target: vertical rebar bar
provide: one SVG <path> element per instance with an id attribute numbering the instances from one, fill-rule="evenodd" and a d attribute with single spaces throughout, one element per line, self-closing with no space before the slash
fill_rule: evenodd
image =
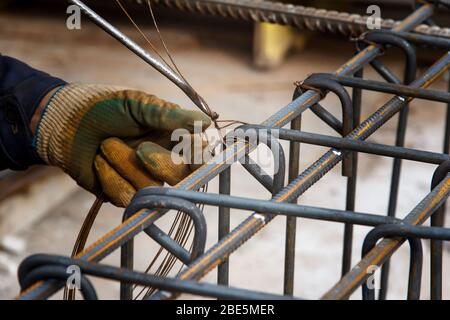
<path id="1" fill-rule="evenodd" d="M 230 229 L 230 208 L 220 206 L 219 209 L 218 237 L 219 241 L 229 233 Z M 231 167 L 222 172 L 219 176 L 219 193 L 221 194 L 230 195 L 231 189 Z M 227 259 L 218 266 L 217 283 L 223 285 L 229 285 L 229 260 Z"/>
<path id="2" fill-rule="evenodd" d="M 430 240 L 430 271 L 431 275 L 430 277 L 431 281 L 430 288 L 430 298 L 433 300 L 442 300 L 442 285 L 443 263 L 443 242 L 440 240 Z M 450 150 L 450 103 L 447 104 L 445 127 L 444 132 L 444 141 L 443 152 L 448 154 Z M 446 203 L 431 217 L 431 226 L 443 227 L 445 224 Z M 448 82 L 448 90 L 450 93 L 450 71 L 447 73 L 449 77 Z"/>
<path id="3" fill-rule="evenodd" d="M 343 276 L 350 270 L 351 266 L 353 235 L 353 224 L 345 224 L 344 229 L 343 251 L 341 276 Z M 346 209 L 346 210 L 353 211 L 355 210 L 357 176 L 358 159 L 358 155 L 355 151 L 352 155 L 353 159 L 352 176 L 347 179 Z M 362 90 L 357 88 L 353 88 L 352 96 L 353 116 L 353 123 L 355 127 L 360 125 L 361 110 L 362 94 Z M 364 73 L 363 68 L 356 72 L 354 76 L 362 79 Z"/>
<path id="4" fill-rule="evenodd" d="M 394 158 L 391 180 L 390 190 L 387 215 L 394 218 L 396 215 L 402 164 L 402 159 Z M 404 40 L 403 39 L 399 42 L 404 42 L 404 46 L 398 46 L 405 52 L 406 62 L 404 71 L 403 84 L 408 85 L 412 83 L 416 78 L 417 66 L 417 61 L 415 49 Z M 409 104 L 406 105 L 399 113 L 395 144 L 395 146 L 402 147 L 405 145 L 406 132 L 409 112 Z M 390 262 L 387 260 L 382 269 L 381 276 L 381 285 L 379 295 L 379 300 L 385 300 L 387 294 Z"/>
<path id="5" fill-rule="evenodd" d="M 446 116 L 446 120 L 444 136 L 444 142 L 443 153 L 446 154 L 450 154 L 450 101 L 447 105 Z M 447 73 L 448 77 L 448 91 L 450 94 L 450 69 Z"/>
<path id="6" fill-rule="evenodd" d="M 286 228 L 285 251 L 284 281 L 284 295 L 294 295 L 295 266 L 296 233 L 296 227 L 297 221 L 296 217 L 286 217 Z M 289 183 L 299 175 L 300 155 L 300 143 L 296 142 L 290 142 L 289 167 Z M 296 130 L 301 130 L 301 115 L 291 122 L 291 129 Z M 295 199 L 294 203 L 297 203 Z"/>

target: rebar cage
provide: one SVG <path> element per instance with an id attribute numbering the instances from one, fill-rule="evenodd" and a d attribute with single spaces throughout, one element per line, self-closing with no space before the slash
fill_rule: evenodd
<path id="1" fill-rule="evenodd" d="M 256 162 L 245 162 L 244 166 L 273 196 L 270 201 L 230 196 L 231 163 L 223 159 L 243 160 L 256 146 L 241 138 L 227 145 L 223 151 L 173 188 L 147 188 L 138 192 L 124 214 L 124 221 L 74 258 L 50 255 L 34 255 L 24 260 L 19 269 L 19 279 L 22 290 L 19 299 L 45 299 L 65 286 L 68 266 L 77 265 L 82 272 L 81 291 L 85 299 L 97 299 L 96 292 L 87 275 L 121 282 L 121 299 L 132 299 L 132 285 L 149 286 L 158 289 L 148 298 L 153 300 L 175 298 L 182 293 L 226 299 L 294 299 L 294 270 L 296 219 L 300 217 L 342 223 L 344 227 L 342 278 L 320 298 L 325 299 L 346 299 L 361 286 L 364 299 L 375 299 L 375 291 L 367 282 L 373 266 L 382 267 L 379 299 L 386 298 L 390 257 L 407 239 L 411 254 L 407 299 L 420 299 L 422 271 L 422 239 L 430 239 L 431 281 L 431 299 L 442 299 L 443 263 L 443 241 L 450 241 L 450 229 L 444 227 L 445 203 L 450 194 L 450 93 L 426 88 L 450 69 L 450 39 L 445 35 L 432 35 L 415 31 L 425 29 L 422 22 L 429 22 L 435 10 L 440 6 L 450 6 L 444 1 L 421 1 L 414 12 L 402 21 L 382 30 L 363 32 L 357 39 L 358 53 L 334 73 L 312 75 L 297 85 L 293 101 L 259 125 L 246 125 L 239 128 L 246 132 L 252 130 L 259 137 L 277 132 L 277 139 L 269 139 L 271 144 L 279 144 L 279 140 L 289 140 L 289 158 L 285 162 L 283 149 L 280 145 L 276 157 L 280 170 L 272 177 L 266 175 Z M 255 234 L 280 215 L 287 218 L 286 230 L 284 278 L 284 295 L 278 295 L 232 287 L 228 286 L 228 257 Z M 354 211 L 359 152 L 394 158 L 388 216 Z M 415 98 L 441 102 L 447 109 L 443 153 L 404 148 L 409 104 Z M 395 218 L 402 159 L 437 165 L 430 186 L 430 191 L 404 219 Z M 133 237 L 144 231 L 187 266 L 175 277 L 162 277 L 133 270 Z M 343 173 L 347 180 L 346 209 L 342 210 L 298 205 L 296 200 L 342 160 Z M 154 222 L 172 209 L 181 211 L 192 220 L 195 228 L 192 250 L 188 251 L 156 226 Z M 205 251 L 206 222 L 199 204 L 218 207 L 220 241 Z M 342 138 L 300 131 L 302 113 L 309 109 L 340 134 Z M 362 122 L 360 118 L 363 90 L 393 94 L 392 98 Z M 365 142 L 365 140 L 396 114 L 399 114 L 395 146 Z M 376 58 L 392 47 L 400 48 L 405 56 L 404 78 L 400 79 Z M 330 147 L 327 152 L 303 172 L 299 171 L 300 143 Z M 421 75 L 416 77 L 417 62 L 416 45 L 447 52 Z M 364 240 L 361 260 L 352 268 L 351 253 L 353 240 L 352 233 L 354 224 L 373 227 Z M 342 106 L 343 116 L 342 122 L 319 104 L 328 93 L 336 94 Z M 230 231 L 230 207 L 253 212 L 234 229 Z M 102 265 L 100 261 L 117 249 L 121 249 L 121 267 Z M 217 176 L 219 177 L 219 194 L 198 192 L 200 188 Z M 200 279 L 214 268 L 218 268 L 218 284 L 199 283 Z M 364 68 L 370 64 L 386 81 L 364 79 Z M 421 225 L 430 219 L 430 227 Z M 285 173 L 290 177 L 285 184 Z M 352 87 L 351 96 L 346 89 Z"/>

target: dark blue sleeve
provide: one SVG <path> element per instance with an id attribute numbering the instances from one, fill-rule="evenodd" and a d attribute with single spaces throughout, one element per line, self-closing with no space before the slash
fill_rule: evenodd
<path id="1" fill-rule="evenodd" d="M 48 92 L 59 86 L 66 84 L 66 82 L 58 78 L 53 77 L 41 71 L 39 71 L 16 59 L 6 56 L 0 55 L 0 170 L 6 169 L 19 170 L 23 170 L 34 164 L 40 164 L 42 161 L 32 145 L 32 135 L 29 125 L 32 117 L 40 102 Z"/>

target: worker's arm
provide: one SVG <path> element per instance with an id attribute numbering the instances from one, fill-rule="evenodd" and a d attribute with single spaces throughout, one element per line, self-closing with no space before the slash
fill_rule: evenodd
<path id="1" fill-rule="evenodd" d="M 35 164 L 47 164 L 59 167 L 76 180 L 78 184 L 97 195 L 103 193 L 110 201 L 119 206 L 126 206 L 136 191 L 146 186 L 161 185 L 165 182 L 173 185 L 177 183 L 191 172 L 190 164 L 173 163 L 171 134 L 175 129 L 184 128 L 193 133 L 195 121 L 200 121 L 203 130 L 210 125 L 210 120 L 200 112 L 185 110 L 176 105 L 140 91 L 132 90 L 110 86 L 69 83 L 36 70 L 17 60 L 6 56 L 0 56 L 0 168 L 20 170 Z"/>
<path id="2" fill-rule="evenodd" d="M 21 170 L 28 168 L 30 165 L 42 162 L 36 151 L 32 146 L 32 135 L 29 126 L 32 117 L 40 102 L 48 92 L 57 87 L 66 84 L 63 80 L 49 76 L 49 75 L 40 71 L 33 69 L 25 64 L 13 58 L 0 55 L 0 119 L 1 123 L 0 128 L 0 170 L 6 169 Z"/>

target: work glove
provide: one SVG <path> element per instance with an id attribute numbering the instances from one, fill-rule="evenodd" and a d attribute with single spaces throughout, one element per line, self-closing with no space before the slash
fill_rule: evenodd
<path id="1" fill-rule="evenodd" d="M 136 191 L 148 186 L 159 186 L 166 182 L 173 186 L 191 173 L 194 167 L 173 155 L 171 149 L 175 143 L 171 141 L 171 133 L 177 129 L 186 129 L 189 133 L 194 133 L 194 124 L 199 120 L 202 131 L 210 126 L 210 119 L 201 112 L 182 109 L 178 106 L 143 92 L 108 86 L 80 84 L 69 84 L 60 88 L 50 99 L 43 111 L 35 133 L 34 143 L 39 156 L 47 163 L 61 168 L 77 181 L 79 185 L 97 195 L 103 194 L 116 206 L 125 207 L 129 203 Z"/>

